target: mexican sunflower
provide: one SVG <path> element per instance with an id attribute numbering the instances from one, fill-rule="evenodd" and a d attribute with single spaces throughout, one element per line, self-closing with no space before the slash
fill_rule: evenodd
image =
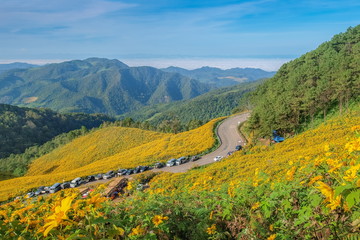
<path id="1" fill-rule="evenodd" d="M 43 234 L 46 237 L 50 231 L 54 228 L 58 227 L 63 221 L 64 220 L 68 219 L 67 213 L 71 206 L 71 204 L 75 196 L 69 196 L 62 200 L 60 205 L 58 206 L 56 206 L 54 214 L 48 217 L 46 220 L 51 220 L 43 226 L 46 228 Z"/>

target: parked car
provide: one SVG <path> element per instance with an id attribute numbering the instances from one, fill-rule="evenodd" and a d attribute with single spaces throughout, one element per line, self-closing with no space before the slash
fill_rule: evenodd
<path id="1" fill-rule="evenodd" d="M 42 194 L 45 193 L 45 186 L 43 186 L 39 187 L 35 192 L 36 197 L 37 196 Z"/>
<path id="2" fill-rule="evenodd" d="M 117 173 L 118 176 L 121 176 L 126 174 L 127 170 L 128 169 L 119 169 Z"/>
<path id="3" fill-rule="evenodd" d="M 80 186 L 81 179 L 82 178 L 78 177 L 74 179 L 70 182 L 70 187 L 73 188 L 78 186 L 79 184 Z"/>
<path id="4" fill-rule="evenodd" d="M 236 151 L 242 150 L 242 146 L 240 145 L 238 145 L 235 147 Z"/>
<path id="5" fill-rule="evenodd" d="M 234 152 L 235 151 L 230 151 L 226 154 L 229 156 L 233 154 Z"/>
<path id="6" fill-rule="evenodd" d="M 103 179 L 109 179 L 115 176 L 115 175 L 114 171 L 108 171 L 107 173 L 103 175 Z"/>
<path id="7" fill-rule="evenodd" d="M 173 158 L 174 159 L 170 159 L 166 164 L 167 167 L 175 166 L 176 162 L 177 159 Z"/>
<path id="8" fill-rule="evenodd" d="M 140 169 L 140 171 L 141 173 L 150 169 L 149 168 L 148 166 L 142 166 Z"/>
<path id="9" fill-rule="evenodd" d="M 133 169 L 128 169 L 125 174 L 126 175 L 130 175 L 134 173 Z"/>
<path id="10" fill-rule="evenodd" d="M 33 192 L 29 192 L 26 194 L 26 198 L 31 198 L 35 196 L 35 193 Z"/>
<path id="11" fill-rule="evenodd" d="M 181 157 L 176 160 L 176 165 L 180 165 L 185 163 L 188 162 L 188 158 L 186 157 Z"/>
<path id="12" fill-rule="evenodd" d="M 103 175 L 101 172 L 99 175 L 98 173 L 95 177 L 95 180 L 99 180 L 103 179 Z"/>
<path id="13" fill-rule="evenodd" d="M 90 182 L 95 181 L 95 176 L 93 175 L 91 175 L 86 178 L 86 182 Z"/>
<path id="14" fill-rule="evenodd" d="M 61 188 L 64 189 L 70 188 L 70 182 L 65 182 L 61 184 Z"/>
<path id="15" fill-rule="evenodd" d="M 198 155 L 194 155 L 196 156 L 192 156 L 190 160 L 191 161 L 196 161 L 200 159 L 201 157 Z"/>
<path id="16" fill-rule="evenodd" d="M 219 161 L 224 157 L 220 156 L 216 156 L 214 159 L 214 161 Z"/>
<path id="17" fill-rule="evenodd" d="M 50 193 L 54 193 L 60 190 L 61 190 L 61 184 L 60 183 L 56 183 L 50 187 L 49 192 Z"/>
<path id="18" fill-rule="evenodd" d="M 133 172 L 135 174 L 140 173 L 141 167 L 143 166 L 139 166 L 135 168 L 134 167 Z"/>
<path id="19" fill-rule="evenodd" d="M 52 186 L 45 186 L 43 192 L 42 190 L 42 194 L 49 193 L 50 191 L 50 187 Z"/>
<path id="20" fill-rule="evenodd" d="M 156 164 L 155 162 L 154 168 L 161 168 L 165 166 L 165 164 L 161 162 L 157 162 Z"/>

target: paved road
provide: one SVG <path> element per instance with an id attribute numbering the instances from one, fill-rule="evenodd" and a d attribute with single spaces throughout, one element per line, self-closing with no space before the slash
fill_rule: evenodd
<path id="1" fill-rule="evenodd" d="M 208 154 L 203 156 L 198 160 L 194 162 L 190 162 L 177 166 L 170 167 L 166 167 L 159 169 L 153 169 L 150 171 L 159 172 L 170 172 L 174 173 L 181 172 L 185 172 L 190 169 L 196 166 L 200 166 L 212 163 L 214 163 L 214 158 L 217 156 L 221 156 L 226 157 L 229 151 L 234 151 L 236 146 L 245 144 L 245 140 L 238 131 L 239 124 L 247 120 L 251 113 L 245 113 L 237 115 L 228 118 L 218 126 L 217 133 L 222 144 L 214 151 Z M 94 184 L 105 183 L 112 179 L 102 180 L 97 181 L 88 183 L 80 186 L 83 187 L 88 187 Z M 121 176 L 127 178 L 133 178 L 133 174 L 129 176 Z"/>
<path id="2" fill-rule="evenodd" d="M 221 156 L 226 157 L 229 151 L 234 151 L 237 145 L 244 145 L 245 140 L 238 131 L 238 125 L 243 122 L 247 120 L 251 113 L 244 113 L 242 114 L 236 115 L 226 119 L 224 122 L 219 125 L 218 129 L 217 134 L 220 138 L 221 144 L 215 151 L 201 157 L 201 159 L 194 162 L 190 162 L 177 166 L 170 167 L 166 167 L 159 169 L 155 169 L 152 171 L 161 171 L 177 173 L 178 172 L 185 172 L 195 166 L 200 166 L 208 164 L 213 163 L 216 156 Z"/>

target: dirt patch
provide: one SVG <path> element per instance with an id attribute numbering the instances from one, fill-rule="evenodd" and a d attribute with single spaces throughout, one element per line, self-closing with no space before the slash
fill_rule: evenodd
<path id="1" fill-rule="evenodd" d="M 37 97 L 30 97 L 26 98 L 22 101 L 25 103 L 30 103 L 34 102 L 39 98 Z"/>

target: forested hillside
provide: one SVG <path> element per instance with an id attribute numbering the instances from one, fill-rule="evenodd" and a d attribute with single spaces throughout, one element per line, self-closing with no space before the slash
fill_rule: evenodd
<path id="1" fill-rule="evenodd" d="M 182 100 L 190 99 L 208 91 L 212 88 L 208 85 L 188 78 L 176 73 L 168 73 L 152 67 L 129 67 L 125 64 L 117 60 L 113 60 L 97 58 L 91 58 L 84 60 L 76 60 L 55 64 L 51 64 L 26 70 L 10 70 L 0 75 L 0 103 L 31 107 L 45 107 L 50 108 L 56 111 L 65 112 L 104 113 L 112 115 L 118 115 L 135 110 L 143 106 Z"/>
<path id="2" fill-rule="evenodd" d="M 222 69 L 211 67 L 204 67 L 196 69 L 190 70 L 185 69 L 177 67 L 169 67 L 161 70 L 163 71 L 177 73 L 199 81 L 213 85 L 217 87 L 223 87 L 236 85 L 240 83 L 246 82 L 250 82 L 255 81 L 260 79 L 272 77 L 276 72 L 268 72 L 261 69 L 255 68 L 233 68 L 224 70 Z"/>
<path id="3" fill-rule="evenodd" d="M 345 112 L 350 104 L 355 102 L 359 103 L 360 89 L 360 25 L 353 28 L 349 28 L 346 32 L 334 36 L 331 41 L 326 42 L 322 44 L 315 50 L 305 54 L 299 58 L 283 65 L 279 70 L 274 77 L 268 80 L 257 89 L 251 96 L 251 101 L 255 106 L 250 121 L 251 129 L 256 129 L 260 135 L 269 135 L 271 130 L 278 129 L 284 132 L 288 132 L 292 133 L 317 118 L 321 118 L 325 119 L 329 112 L 338 110 L 340 114 Z"/>
<path id="4" fill-rule="evenodd" d="M 167 123 L 171 125 L 171 123 L 177 122 L 183 125 L 185 124 L 190 129 L 214 118 L 230 115 L 244 94 L 252 91 L 265 80 L 259 80 L 251 83 L 243 83 L 235 86 L 218 89 L 189 100 L 166 104 L 145 107 L 137 111 L 126 114 L 123 117 L 130 117 L 138 121 L 146 121 L 153 125 L 159 126 L 160 131 L 162 124 L 165 128 Z"/>
<path id="5" fill-rule="evenodd" d="M 101 114 L 87 115 L 89 114 L 60 114 L 48 109 L 23 108 L 4 104 L 0 104 L 0 158 L 6 157 L 13 153 L 22 153 L 25 149 L 35 145 L 43 144 L 59 134 L 83 127 L 89 128 L 98 127 L 103 121 L 113 121 L 114 119 Z"/>

